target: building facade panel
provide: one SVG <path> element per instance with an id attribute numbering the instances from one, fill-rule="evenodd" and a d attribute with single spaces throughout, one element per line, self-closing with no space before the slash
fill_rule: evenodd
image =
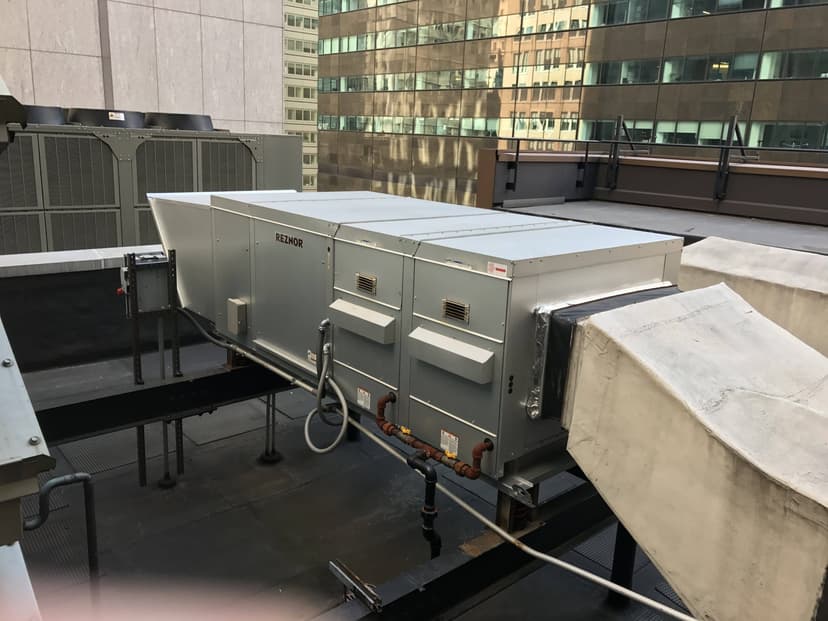
<path id="1" fill-rule="evenodd" d="M 477 152 L 484 145 L 503 147 L 505 139 L 522 138 L 524 149 L 544 148 L 573 149 L 576 139 L 610 139 L 617 116 L 624 115 L 632 138 L 657 144 L 686 143 L 711 145 L 723 142 L 730 116 L 737 115 L 743 135 L 753 143 L 795 145 L 824 143 L 828 54 L 824 32 L 828 25 L 828 4 L 798 0 L 617 0 L 588 3 L 572 0 L 482 0 L 478 2 L 419 0 L 400 2 L 324 0 L 320 5 L 320 143 L 325 169 L 323 185 L 344 174 L 342 154 L 356 152 L 341 146 L 360 143 L 370 151 L 371 172 L 361 172 L 348 165 L 355 178 L 372 180 L 372 187 L 474 203 Z M 340 151 L 334 155 L 323 153 L 328 147 Z"/>

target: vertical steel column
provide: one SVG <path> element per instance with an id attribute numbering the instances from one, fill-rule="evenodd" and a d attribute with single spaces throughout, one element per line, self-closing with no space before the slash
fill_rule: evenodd
<path id="1" fill-rule="evenodd" d="M 158 315 L 157 323 L 158 345 L 158 349 L 160 368 L 160 379 L 164 380 L 166 377 L 165 350 L 164 319 L 164 314 L 162 313 Z"/>
<path id="2" fill-rule="evenodd" d="M 183 429 L 183 418 L 178 418 L 174 420 L 175 428 L 175 433 L 177 472 L 178 476 L 184 474 L 184 452 Z"/>
<path id="3" fill-rule="evenodd" d="M 139 321 L 137 279 L 135 263 L 135 254 L 131 253 L 126 255 L 128 298 L 128 306 L 129 316 L 131 320 L 133 355 L 133 369 L 134 383 L 138 385 L 143 384 L 141 358 L 140 326 Z"/>
<path id="4" fill-rule="evenodd" d="M 173 488 L 176 484 L 176 480 L 171 477 L 169 459 L 169 441 L 168 426 L 169 422 L 166 420 L 162 420 L 161 423 L 162 427 L 163 461 L 163 465 L 164 473 L 162 479 L 159 480 L 158 484 L 161 488 L 166 489 Z"/>
<path id="5" fill-rule="evenodd" d="M 179 304 L 177 289 L 177 274 L 176 251 L 172 249 L 168 251 L 168 301 L 170 309 L 169 313 L 171 317 L 171 337 L 172 369 L 174 377 L 182 377 L 180 358 L 180 344 L 178 324 L 178 315 L 177 311 Z"/>
<path id="6" fill-rule="evenodd" d="M 139 483 L 139 487 L 145 487 L 147 483 L 147 461 L 146 452 L 145 429 L 144 425 L 138 425 L 136 429 L 137 461 L 138 465 Z"/>
<path id="7" fill-rule="evenodd" d="M 614 552 L 610 580 L 615 583 L 628 589 L 632 589 L 637 544 L 620 520 L 617 525 Z M 611 591 L 607 597 L 607 602 L 614 606 L 626 606 L 630 601 L 627 597 Z"/>
<path id="8" fill-rule="evenodd" d="M 265 439 L 265 449 L 259 458 L 259 462 L 263 464 L 270 465 L 277 463 L 282 460 L 282 454 L 275 449 L 276 421 L 275 393 L 269 393 L 266 397 L 266 416 Z"/>

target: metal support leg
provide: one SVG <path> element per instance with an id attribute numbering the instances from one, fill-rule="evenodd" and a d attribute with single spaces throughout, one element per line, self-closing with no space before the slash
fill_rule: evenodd
<path id="1" fill-rule="evenodd" d="M 158 350 L 160 365 L 160 377 L 163 381 L 166 377 L 165 345 L 164 324 L 164 316 L 162 313 L 158 318 L 157 323 L 158 345 Z"/>
<path id="2" fill-rule="evenodd" d="M 180 343 L 178 325 L 178 315 L 177 310 L 179 303 L 177 289 L 177 272 L 176 251 L 171 248 L 168 253 L 168 295 L 170 307 L 171 323 L 171 345 L 172 365 L 173 377 L 182 377 L 180 359 Z"/>
<path id="3" fill-rule="evenodd" d="M 163 457 L 163 465 L 164 473 L 162 478 L 157 484 L 163 489 L 168 489 L 174 487 L 176 484 L 176 480 L 171 477 L 169 459 L 169 446 L 168 421 L 161 421 L 162 429 Z"/>
<path id="4" fill-rule="evenodd" d="M 259 460 L 261 464 L 271 465 L 275 464 L 282 460 L 282 454 L 275 449 L 275 440 L 276 416 L 275 397 L 275 393 L 271 393 L 266 396 L 266 417 L 265 440 L 265 450 L 260 456 Z"/>
<path id="5" fill-rule="evenodd" d="M 129 315 L 131 322 L 132 341 L 133 355 L 133 370 L 134 382 L 137 386 L 143 384 L 142 371 L 140 331 L 140 320 L 138 310 L 137 281 L 134 253 L 126 255 L 128 298 Z"/>
<path id="6" fill-rule="evenodd" d="M 183 429 L 183 419 L 177 418 L 174 422 L 175 435 L 177 475 L 182 475 L 184 472 L 184 452 Z"/>
<path id="7" fill-rule="evenodd" d="M 625 527 L 619 522 L 617 526 L 616 533 L 614 553 L 610 580 L 615 583 L 628 589 L 632 589 L 637 544 Z M 614 592 L 609 592 L 607 598 L 607 603 L 619 607 L 629 604 L 629 598 Z"/>
<path id="8" fill-rule="evenodd" d="M 144 425 L 138 425 L 136 429 L 137 461 L 138 463 L 139 485 L 141 487 L 145 487 L 147 483 L 147 463 L 146 450 L 145 429 Z"/>
<path id="9" fill-rule="evenodd" d="M 532 509 L 511 496 L 498 489 L 496 508 L 496 522 L 500 527 L 512 532 L 524 529 L 528 524 L 532 516 Z M 535 486 L 530 491 L 533 502 L 537 505 L 539 487 Z"/>

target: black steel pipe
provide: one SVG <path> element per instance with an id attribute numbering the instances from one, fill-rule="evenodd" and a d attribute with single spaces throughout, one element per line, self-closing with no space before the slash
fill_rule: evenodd
<path id="1" fill-rule="evenodd" d="M 435 468 L 429 461 L 424 451 L 419 451 L 407 457 L 406 461 L 410 467 L 422 473 L 425 479 L 425 499 L 421 514 L 423 522 L 422 528 L 423 536 L 430 545 L 432 559 L 437 558 L 440 554 L 442 544 L 441 537 L 434 527 L 434 523 L 437 517 L 436 500 L 437 473 Z"/>
<path id="2" fill-rule="evenodd" d="M 83 482 L 87 546 L 87 556 L 90 580 L 90 587 L 94 601 L 97 602 L 99 594 L 99 560 L 94 492 L 92 476 L 84 472 L 77 472 L 51 479 L 42 486 L 39 492 L 39 513 L 35 517 L 24 520 L 23 526 L 24 530 L 35 530 L 46 522 L 50 514 L 50 494 L 55 488 L 70 485 L 79 482 Z"/>

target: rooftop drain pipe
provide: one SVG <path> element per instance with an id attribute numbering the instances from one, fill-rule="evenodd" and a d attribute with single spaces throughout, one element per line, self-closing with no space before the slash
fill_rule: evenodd
<path id="1" fill-rule="evenodd" d="M 425 481 L 425 499 L 421 514 L 423 520 L 422 529 L 424 538 L 429 542 L 431 550 L 431 559 L 437 558 L 440 554 L 442 543 L 441 538 L 434 527 L 434 522 L 437 516 L 436 501 L 437 474 L 434 466 L 429 463 L 423 450 L 407 457 L 406 462 L 411 468 L 423 474 Z"/>

